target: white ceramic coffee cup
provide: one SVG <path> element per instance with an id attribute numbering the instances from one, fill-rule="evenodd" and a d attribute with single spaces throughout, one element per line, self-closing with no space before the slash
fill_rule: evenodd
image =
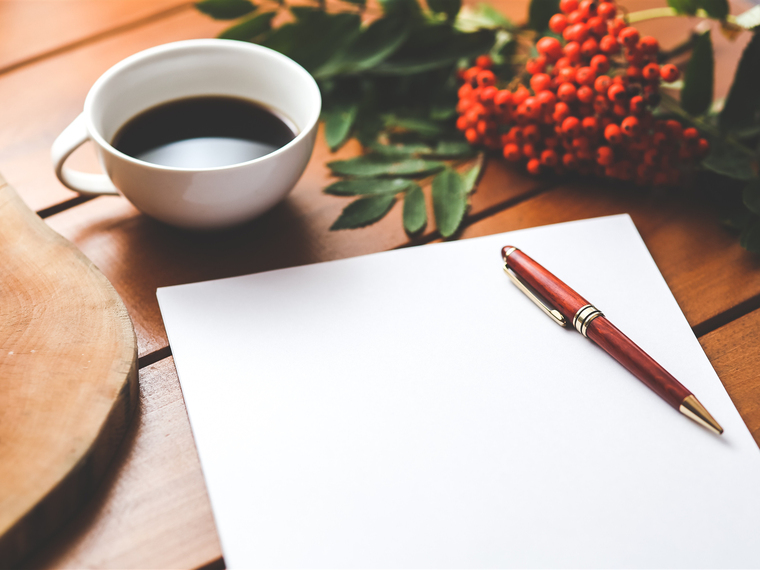
<path id="1" fill-rule="evenodd" d="M 321 106 L 321 96 L 315 81 L 301 66 L 278 52 L 253 44 L 230 40 L 203 39 L 184 41 L 158 46 L 130 56 L 107 71 L 96 81 L 85 99 L 84 110 L 61 134 L 53 144 L 51 154 L 57 176 L 64 185 L 82 194 L 122 194 L 144 213 L 171 225 L 196 229 L 217 229 L 238 224 L 260 215 L 285 197 L 303 173 L 313 149 Z M 228 166 L 196 169 L 161 166 L 136 159 L 117 150 L 109 143 L 122 125 L 142 111 L 171 100 L 208 95 L 234 96 L 255 101 L 278 112 L 295 125 L 299 134 L 288 144 L 258 159 Z M 76 172 L 64 165 L 69 155 L 87 140 L 92 140 L 105 175 Z"/>

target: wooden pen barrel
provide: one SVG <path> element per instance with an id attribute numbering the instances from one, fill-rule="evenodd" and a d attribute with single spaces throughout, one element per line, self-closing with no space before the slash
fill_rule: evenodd
<path id="1" fill-rule="evenodd" d="M 678 410 L 686 397 L 690 395 L 690 391 L 608 320 L 601 315 L 590 323 L 587 330 L 587 337 L 593 341 L 672 406 Z"/>
<path id="2" fill-rule="evenodd" d="M 558 310 L 571 323 L 573 318 L 580 308 L 589 305 L 588 301 L 567 287 L 563 287 L 560 280 L 538 263 L 518 249 L 513 249 L 513 246 L 505 246 L 502 250 L 502 255 L 512 249 L 507 258 L 508 265 L 523 281 L 529 285 L 554 308 Z"/>

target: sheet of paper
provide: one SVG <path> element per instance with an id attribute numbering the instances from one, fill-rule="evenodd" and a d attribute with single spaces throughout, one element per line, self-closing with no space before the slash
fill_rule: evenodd
<path id="1" fill-rule="evenodd" d="M 229 568 L 760 567 L 760 453 L 698 343 L 629 217 L 624 215 L 524 230 L 481 238 L 425 246 L 223 280 L 159 289 L 158 294 L 226 560 Z M 503 274 L 499 249 L 508 244 L 521 248 L 605 312 L 608 318 L 686 385 L 726 429 L 718 437 L 679 414 L 586 338 L 551 321 Z"/>

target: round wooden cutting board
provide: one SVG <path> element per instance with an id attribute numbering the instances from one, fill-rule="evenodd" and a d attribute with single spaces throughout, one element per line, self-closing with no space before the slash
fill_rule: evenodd
<path id="1" fill-rule="evenodd" d="M 0 568 L 13 567 L 66 521 L 96 488 L 124 434 L 137 402 L 137 357 L 134 330 L 123 303 L 107 279 L 78 249 L 53 231 L 25 205 L 12 188 L 0 176 Z"/>

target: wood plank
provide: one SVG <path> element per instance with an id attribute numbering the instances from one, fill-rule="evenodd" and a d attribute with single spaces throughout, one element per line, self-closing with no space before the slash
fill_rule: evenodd
<path id="1" fill-rule="evenodd" d="M 760 445 L 760 384 L 757 372 L 760 368 L 760 310 L 756 310 L 700 338 L 700 342 L 740 414 L 746 423 L 756 442 Z"/>
<path id="2" fill-rule="evenodd" d="M 30 207 L 35 211 L 76 196 L 57 181 L 50 160 L 50 148 L 55 138 L 82 110 L 85 97 L 90 87 L 99 76 L 117 62 L 134 53 L 153 46 L 177 40 L 215 36 L 226 24 L 214 21 L 190 8 L 174 15 L 73 50 L 0 75 L 0 99 L 3 109 L 0 119 L 0 169 Z M 85 171 L 98 172 L 99 166 L 92 150 L 82 147 L 72 158 L 72 165 Z"/>
<path id="3" fill-rule="evenodd" d="M 0 536 L 0 568 L 12 567 L 53 533 L 86 501 L 108 466 L 136 408 L 137 384 L 136 340 L 126 309 L 109 283 L 76 248 L 47 227 L 0 177 L 0 304 L 4 313 L 0 325 L 2 352 L 0 359 Z"/>
<path id="4" fill-rule="evenodd" d="M 179 6 L 189 7 L 189 0 L 68 0 L 64 2 L 57 0 L 3 0 L 0 4 L 0 73 L 87 40 L 152 17 Z"/>
<path id="5" fill-rule="evenodd" d="M 696 326 L 737 305 L 760 294 L 760 258 L 741 248 L 736 235 L 719 226 L 713 209 L 692 195 L 638 190 L 627 191 L 611 186 L 594 186 L 590 181 L 588 185 L 578 184 L 563 186 L 472 225 L 461 233 L 466 238 L 554 223 L 622 213 L 630 214 L 664 277 L 691 325 Z"/>
<path id="6" fill-rule="evenodd" d="M 221 551 L 199 462 L 172 359 L 168 358 L 140 371 L 139 405 L 132 425 L 117 453 L 114 463 L 118 468 L 111 471 L 98 488 L 94 497 L 54 540 L 26 564 L 32 568 L 198 568 L 221 559 Z"/>

